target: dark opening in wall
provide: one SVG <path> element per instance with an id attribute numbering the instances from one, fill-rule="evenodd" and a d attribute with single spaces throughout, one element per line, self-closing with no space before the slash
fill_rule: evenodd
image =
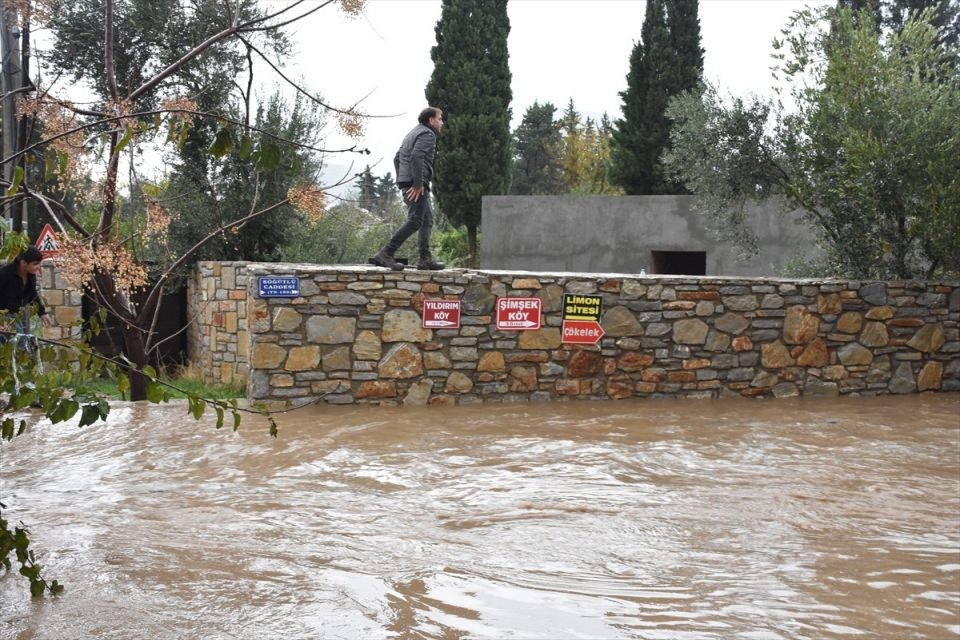
<path id="1" fill-rule="evenodd" d="M 150 354 L 149 364 L 155 367 L 178 365 L 186 363 L 187 349 L 187 332 L 183 330 L 187 325 L 187 289 L 185 285 L 169 290 L 165 289 L 160 301 L 161 312 L 153 328 L 156 334 L 153 339 L 158 348 Z M 90 345 L 100 353 L 109 357 L 116 357 L 121 353 L 124 344 L 121 323 L 114 314 L 108 314 L 105 325 L 101 326 L 100 332 L 90 338 Z M 90 318 L 97 314 L 99 307 L 91 293 L 85 290 L 81 300 L 84 328 L 90 328 Z M 148 289 L 142 289 L 135 294 L 132 301 L 139 310 L 145 302 Z"/>
<path id="2" fill-rule="evenodd" d="M 698 251 L 652 251 L 652 266 L 651 273 L 655 274 L 676 275 L 706 275 L 706 252 Z"/>

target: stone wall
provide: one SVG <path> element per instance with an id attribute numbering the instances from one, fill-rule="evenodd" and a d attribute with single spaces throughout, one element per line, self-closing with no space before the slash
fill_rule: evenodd
<path id="1" fill-rule="evenodd" d="M 908 393 L 937 390 L 960 390 L 960 284 L 941 282 L 873 282 L 700 277 L 563 274 L 463 270 L 390 272 L 372 267 L 250 264 L 247 282 L 250 318 L 251 362 L 248 391 L 250 399 L 286 406 L 310 403 L 455 404 L 581 398 L 775 396 Z M 561 303 L 564 292 L 602 295 L 604 337 L 596 347 L 561 344 Z M 543 328 L 535 331 L 496 331 L 492 312 L 497 296 L 531 296 L 543 300 Z M 420 308 L 425 297 L 462 300 L 461 328 L 436 330 L 421 328 Z M 257 276 L 299 276 L 300 298 L 257 298 Z"/>
<path id="2" fill-rule="evenodd" d="M 246 380 L 248 372 L 249 337 L 247 323 L 247 262 L 199 262 L 187 285 L 187 337 L 189 361 L 202 372 L 205 382 L 217 384 L 229 384 Z"/>
<path id="3" fill-rule="evenodd" d="M 40 282 L 40 292 L 47 312 L 53 315 L 53 326 L 43 328 L 43 337 L 52 340 L 66 340 L 79 339 L 82 332 L 80 324 L 82 320 L 82 292 L 70 286 L 59 271 L 55 259 L 47 259 L 42 262 L 42 276 Z"/>

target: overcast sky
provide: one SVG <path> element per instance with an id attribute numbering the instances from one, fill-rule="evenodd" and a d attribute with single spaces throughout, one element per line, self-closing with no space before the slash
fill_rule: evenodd
<path id="1" fill-rule="evenodd" d="M 441 0 L 369 0 L 362 16 L 352 19 L 330 6 L 294 26 L 297 51 L 287 65 L 301 74 L 312 89 L 336 106 L 348 106 L 363 100 L 359 107 L 367 113 L 397 117 L 369 119 L 362 145 L 373 151 L 369 157 L 353 156 L 358 171 L 368 162 L 377 176 L 392 170 L 392 157 L 404 134 L 415 125 L 418 112 L 426 105 L 424 90 L 433 68 L 429 50 L 435 43 L 434 28 L 441 12 Z M 640 36 L 645 10 L 644 0 L 510 0 L 508 7 L 511 29 L 508 41 L 513 94 L 512 109 L 514 128 L 533 101 L 551 102 L 561 110 L 571 97 L 579 112 L 596 117 L 607 111 L 613 120 L 621 116 L 619 92 L 625 89 L 631 49 Z M 822 5 L 825 1 L 775 0 L 699 0 L 702 43 L 705 50 L 705 78 L 736 95 L 769 93 L 772 43 L 793 12 L 808 5 Z M 331 123 L 328 147 L 346 142 L 335 134 L 336 126 Z M 329 161 L 338 166 L 347 164 L 340 157 Z"/>

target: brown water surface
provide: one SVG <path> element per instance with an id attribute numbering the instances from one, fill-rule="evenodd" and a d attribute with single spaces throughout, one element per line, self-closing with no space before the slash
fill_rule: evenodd
<path id="1" fill-rule="evenodd" d="M 43 424 L 1 447 L 0 497 L 10 518 L 27 523 L 47 574 L 68 584 L 60 598 L 30 599 L 24 579 L 0 574 L 0 639 L 521 638 L 789 639 L 800 638 L 960 638 L 960 395 L 939 394 L 880 398 L 589 402 L 419 409 L 318 407 L 281 416 L 279 439 L 270 439 L 264 426 L 247 421 L 238 434 L 193 423 L 183 406 L 118 405 L 107 424 L 83 428 Z"/>

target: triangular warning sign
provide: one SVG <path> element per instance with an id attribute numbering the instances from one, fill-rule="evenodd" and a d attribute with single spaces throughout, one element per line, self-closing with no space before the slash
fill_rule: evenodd
<path id="1" fill-rule="evenodd" d="M 50 258 L 58 255 L 61 250 L 61 245 L 59 239 L 52 228 L 50 224 L 46 224 L 39 235 L 35 245 L 40 251 L 44 258 Z"/>

